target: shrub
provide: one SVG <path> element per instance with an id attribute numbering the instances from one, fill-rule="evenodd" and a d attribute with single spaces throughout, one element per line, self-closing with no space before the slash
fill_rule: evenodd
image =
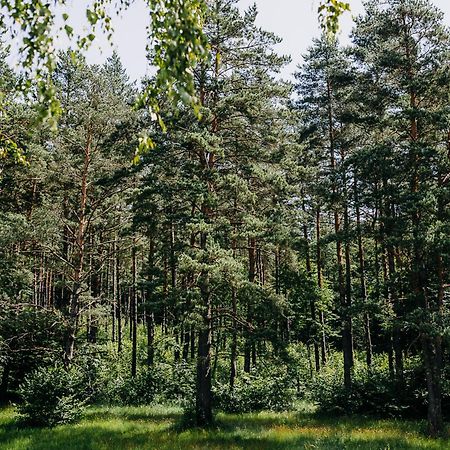
<path id="1" fill-rule="evenodd" d="M 80 416 L 84 402 L 80 395 L 79 389 L 80 387 L 79 378 L 74 370 L 66 371 L 61 365 L 56 367 L 38 368 L 26 377 L 21 385 L 19 390 L 22 401 L 18 408 L 19 413 L 28 423 L 41 426 L 53 426 L 74 421 Z"/>
<path id="2" fill-rule="evenodd" d="M 322 369 L 309 386 L 309 398 L 316 403 L 321 411 L 345 414 L 357 414 L 398 417 L 418 417 L 426 415 L 424 376 L 419 365 L 413 364 L 405 368 L 403 385 L 390 375 L 387 365 L 382 361 L 376 361 L 370 371 L 357 364 L 353 372 L 352 387 L 349 392 L 344 386 L 342 372 L 342 368 L 331 364 Z"/>
<path id="3" fill-rule="evenodd" d="M 110 403 L 116 403 L 121 405 L 136 406 L 150 404 L 154 401 L 156 393 L 158 389 L 158 373 L 151 369 L 143 369 L 137 373 L 136 377 L 126 376 L 120 376 L 111 384 L 109 393 L 107 397 Z"/>
<path id="4" fill-rule="evenodd" d="M 282 370 L 274 371 L 267 373 L 258 373 L 256 370 L 249 374 L 243 374 L 237 378 L 232 391 L 229 386 L 218 383 L 214 386 L 214 399 L 216 407 L 226 412 L 236 413 L 265 410 L 272 410 L 277 411 L 289 409 L 292 405 L 293 398 L 290 380 L 286 373 Z"/>
<path id="5" fill-rule="evenodd" d="M 100 401 L 105 403 L 132 406 L 147 405 L 153 403 L 161 403 L 170 402 L 184 405 L 192 400 L 194 394 L 193 390 L 194 382 L 194 373 L 190 365 L 183 363 L 174 365 L 164 364 L 157 364 L 152 367 L 145 367 L 139 371 L 134 378 L 129 375 L 129 370 L 114 371 L 102 373 L 102 391 L 99 396 Z"/>
<path id="6" fill-rule="evenodd" d="M 5 396 L 9 399 L 16 399 L 18 387 L 23 381 L 25 377 L 39 367 L 51 364 L 60 355 L 65 332 L 65 327 L 60 313 L 47 308 L 39 308 L 34 305 L 23 303 L 11 303 L 0 298 L 0 372 L 6 375 L 2 381 Z"/>

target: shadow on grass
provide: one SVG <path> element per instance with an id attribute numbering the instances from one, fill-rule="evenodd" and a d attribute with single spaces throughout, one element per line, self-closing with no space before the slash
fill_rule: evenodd
<path id="1" fill-rule="evenodd" d="M 386 419 L 370 417 L 356 416 L 350 416 L 303 413 L 287 413 L 263 412 L 262 413 L 244 414 L 218 414 L 218 422 L 223 428 L 230 429 L 237 426 L 255 430 L 260 430 L 269 427 L 290 426 L 297 427 L 301 426 L 312 427 L 318 429 L 331 429 L 342 432 L 350 432 L 356 428 L 374 430 L 393 431 L 407 433 L 413 432 L 426 438 L 426 421 L 421 421 L 394 419 Z"/>
<path id="2" fill-rule="evenodd" d="M 179 408 L 172 408 L 170 407 L 166 409 L 162 408 L 155 409 L 148 407 L 129 407 L 125 408 L 117 407 L 105 407 L 101 408 L 97 408 L 87 409 L 84 414 L 84 418 L 87 420 L 105 420 L 105 421 L 117 419 L 119 420 L 140 421 L 164 422 L 171 421 L 176 421 L 180 419 L 181 411 Z"/>
<path id="3" fill-rule="evenodd" d="M 382 449 L 401 450 L 436 449 L 448 449 L 447 445 L 435 442 L 432 446 L 426 444 L 418 446 L 415 442 L 410 444 L 401 439 L 371 439 L 357 438 L 347 439 L 342 437 L 328 436 L 319 437 L 295 436 L 284 438 L 280 436 L 248 436 L 237 433 L 206 433 L 194 432 L 177 434 L 160 431 L 130 430 L 125 433 L 97 427 L 90 427 L 89 429 L 81 428 L 42 430 L 37 433 L 32 432 L 30 435 L 13 437 L 4 443 L 4 448 L 12 449 L 51 450 L 63 449 L 67 450 L 128 449 L 156 449 L 160 450 L 195 449 L 208 449 L 279 450 L 296 450 L 305 448 L 330 450 L 355 449 L 378 450 Z"/>
<path id="4" fill-rule="evenodd" d="M 303 414 L 268 413 L 237 415 L 228 415 L 220 414 L 214 427 L 206 430 L 198 429 L 184 429 L 180 427 L 181 413 L 172 410 L 128 408 L 110 408 L 102 409 L 97 408 L 88 411 L 81 423 L 51 428 L 19 428 L 13 418 L 0 424 L 0 449 L 21 450 L 27 449 L 34 450 L 82 450 L 125 449 L 192 450 L 196 449 L 291 450 L 307 449 L 348 450 L 364 449 L 369 450 L 389 449 L 391 450 L 450 449 L 449 441 L 434 441 L 426 439 L 417 433 L 417 423 L 413 422 L 374 421 L 356 418 L 320 418 Z"/>

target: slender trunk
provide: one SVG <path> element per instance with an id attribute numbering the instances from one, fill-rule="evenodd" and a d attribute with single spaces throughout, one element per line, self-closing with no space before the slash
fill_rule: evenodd
<path id="1" fill-rule="evenodd" d="M 232 312 L 233 316 L 232 323 L 232 338 L 231 342 L 230 365 L 230 389 L 233 389 L 237 372 L 237 322 L 236 318 L 237 312 L 237 308 L 236 291 L 234 287 L 232 289 Z"/>
<path id="2" fill-rule="evenodd" d="M 256 239 L 252 237 L 248 241 L 248 262 L 249 266 L 248 275 L 248 279 L 250 283 L 255 283 L 256 267 Z M 251 332 L 247 332 L 247 334 L 244 346 L 244 371 L 249 374 L 252 364 L 252 360 L 257 358 L 252 358 L 253 354 L 253 344 L 251 336 L 248 334 Z M 247 321 L 249 325 L 252 323 L 253 317 L 252 305 L 247 305 Z"/>
<path id="3" fill-rule="evenodd" d="M 86 224 L 86 211 L 87 199 L 88 175 L 91 159 L 91 148 L 92 136 L 89 129 L 84 150 L 84 162 L 81 176 L 80 197 L 80 201 L 78 217 L 78 227 L 76 236 L 73 263 L 74 271 L 72 289 L 70 300 L 69 311 L 67 319 L 67 325 L 64 360 L 64 365 L 68 368 L 73 358 L 75 345 L 75 338 L 77 331 L 79 311 L 79 300 L 81 293 L 83 276 L 85 252 Z"/>
<path id="4" fill-rule="evenodd" d="M 136 284 L 137 280 L 136 253 L 136 242 L 133 238 L 132 255 L 132 285 L 130 303 L 130 325 L 132 329 L 132 347 L 131 370 L 131 376 L 135 378 L 137 371 L 137 320 L 138 316 L 137 311 L 137 288 Z"/>
<path id="5" fill-rule="evenodd" d="M 322 267 L 321 244 L 320 240 L 321 240 L 320 212 L 320 208 L 317 207 L 316 214 L 316 253 L 317 275 L 317 282 L 320 294 L 322 292 L 323 286 Z M 321 329 L 321 357 L 322 367 L 326 364 L 327 360 L 326 345 L 326 336 L 325 327 L 324 314 L 322 309 L 320 309 L 319 314 Z"/>
<path id="6" fill-rule="evenodd" d="M 345 205 L 344 212 L 345 250 L 345 292 L 344 299 L 345 297 L 344 310 L 344 337 L 343 341 L 344 351 L 344 369 L 347 389 L 351 386 L 351 369 L 354 363 L 353 358 L 353 342 L 352 319 L 350 309 L 352 304 L 351 291 L 351 271 L 350 248 L 349 238 L 348 234 L 349 226 L 348 210 L 347 205 Z"/>
<path id="7" fill-rule="evenodd" d="M 355 175 L 354 182 L 354 195 L 356 214 L 356 226 L 358 246 L 358 254 L 361 296 L 361 300 L 364 308 L 363 315 L 364 330 L 365 334 L 366 354 L 366 363 L 369 369 L 371 367 L 373 356 L 371 335 L 370 328 L 370 318 L 369 313 L 367 310 L 367 291 L 366 282 L 365 259 L 364 249 L 362 237 L 360 208 L 359 201 L 357 180 Z"/>
<path id="8" fill-rule="evenodd" d="M 345 370 L 351 373 L 351 369 L 354 365 L 353 352 L 353 328 L 351 311 L 352 303 L 351 265 L 350 246 L 350 222 L 348 208 L 347 174 L 344 167 L 343 182 L 343 191 L 344 209 L 343 214 L 344 224 L 343 228 L 345 243 L 344 247 L 345 263 L 345 302 L 344 325 L 344 331 L 345 335 L 344 344 L 347 348 L 344 351 L 344 364 Z M 345 151 L 341 148 L 340 154 L 342 164 L 345 159 Z"/>
<path id="9" fill-rule="evenodd" d="M 197 425 L 202 426 L 210 424 L 213 418 L 212 411 L 211 374 L 211 349 L 212 327 L 211 295 L 210 290 L 209 273 L 207 269 L 203 269 L 200 275 L 199 284 L 202 301 L 202 305 L 204 309 L 203 320 L 198 333 L 197 373 L 196 390 L 196 417 Z M 206 250 L 206 245 L 207 235 L 203 231 L 201 234 L 201 249 Z"/>
<path id="10" fill-rule="evenodd" d="M 429 431 L 432 436 L 437 436 L 441 435 L 443 430 L 442 403 L 442 370 L 443 362 L 442 335 L 439 333 L 434 336 L 427 337 L 423 336 L 423 342 L 427 384 L 428 392 L 428 417 Z M 440 246 L 437 244 L 436 255 L 437 283 L 437 300 L 435 309 L 440 327 L 444 319 L 443 317 L 444 311 L 444 266 Z M 438 199 L 438 209 L 437 214 L 438 220 L 444 220 L 444 203 L 441 193 Z M 442 178 L 439 174 L 438 183 L 439 188 L 442 189 Z M 450 149 L 450 138 L 449 140 L 449 151 Z"/>
<path id="11" fill-rule="evenodd" d="M 309 330 L 310 338 L 313 342 L 314 353 L 315 369 L 318 372 L 320 369 L 320 359 L 319 346 L 317 340 L 316 331 L 317 325 L 316 308 L 315 299 L 311 296 L 310 303 L 310 309 L 311 319 L 312 325 Z M 305 215 L 305 222 L 303 226 L 303 233 L 306 247 L 305 251 L 306 267 L 307 274 L 310 279 L 312 279 L 312 272 L 310 250 L 309 238 L 308 233 L 308 228 L 306 222 L 306 206 L 303 200 L 302 207 L 303 211 Z"/>
<path id="12" fill-rule="evenodd" d="M 338 272 L 338 284 L 341 314 L 342 330 L 342 342 L 344 365 L 344 383 L 347 390 L 351 389 L 351 370 L 353 361 L 351 327 L 349 327 L 348 313 L 345 284 L 344 279 L 342 240 L 340 236 L 341 228 L 341 222 L 337 206 L 334 206 L 334 230 L 336 237 L 336 256 Z M 336 176 L 335 139 L 333 109 L 333 101 L 331 80 L 327 79 L 328 126 L 330 157 L 330 165 L 333 178 Z M 336 182 L 333 180 L 332 190 L 334 199 L 337 195 L 337 191 Z"/>
<path id="13" fill-rule="evenodd" d="M 118 353 L 121 353 L 122 349 L 122 298 L 120 286 L 120 274 L 119 257 L 117 252 L 115 256 L 116 262 L 115 261 L 116 273 L 117 299 L 117 307 L 116 311 L 117 321 L 117 345 Z"/>
<path id="14" fill-rule="evenodd" d="M 117 237 L 115 234 L 114 238 L 112 254 L 112 313 L 111 311 L 112 318 L 112 342 L 116 342 L 116 325 L 117 303 L 118 292 L 117 279 L 117 260 L 116 256 L 117 248 Z"/>
<path id="15" fill-rule="evenodd" d="M 195 344 L 196 336 L 195 329 L 192 325 L 190 332 L 190 356 L 191 360 L 194 360 L 195 358 L 196 352 L 196 348 Z"/>
<path id="16" fill-rule="evenodd" d="M 230 389 L 233 390 L 237 373 L 237 306 L 236 289 L 233 284 L 231 293 L 232 305 L 232 332 L 230 354 L 230 377 L 229 381 L 230 385 Z M 236 240 L 233 236 L 232 243 L 232 247 L 233 257 L 236 258 Z M 235 195 L 234 204 L 234 208 L 236 212 L 237 206 L 237 200 Z M 236 233 L 236 229 L 234 229 L 234 233 Z"/>
<path id="17" fill-rule="evenodd" d="M 97 300 L 100 296 L 101 292 L 101 272 L 97 266 L 91 251 L 90 265 L 91 279 L 92 307 L 93 311 L 91 311 L 90 317 L 89 330 L 88 341 L 91 343 L 97 343 L 98 325 L 98 318 L 95 310 L 97 306 Z M 92 248 L 94 248 L 94 237 L 92 237 L 91 242 Z M 101 255 L 99 255 L 100 259 L 101 261 Z M 101 241 L 101 234 L 100 239 Z"/>
<path id="18" fill-rule="evenodd" d="M 152 234 L 149 239 L 149 255 L 148 259 L 149 271 L 149 280 L 150 290 L 147 295 L 147 301 L 145 307 L 145 315 L 147 327 L 147 365 L 152 366 L 154 362 L 154 336 L 155 332 L 154 327 L 154 315 L 152 311 L 152 307 L 151 303 L 153 298 L 154 292 L 153 281 L 155 266 L 155 242 L 154 237 Z"/>

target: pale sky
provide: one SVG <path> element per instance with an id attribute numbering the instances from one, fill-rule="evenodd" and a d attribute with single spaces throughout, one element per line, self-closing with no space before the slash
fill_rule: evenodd
<path id="1" fill-rule="evenodd" d="M 242 10 L 255 2 L 259 12 L 257 20 L 257 25 L 280 36 L 284 40 L 276 48 L 279 53 L 291 56 L 292 62 L 282 73 L 283 77 L 288 78 L 301 61 L 301 56 L 310 44 L 312 39 L 320 34 L 317 18 L 317 7 L 320 0 L 255 0 L 240 0 L 238 4 Z M 145 5 L 143 0 L 135 0 L 134 4 L 125 12 L 121 18 L 116 18 L 114 22 L 115 32 L 113 42 L 131 79 L 138 80 L 150 70 L 145 57 L 146 29 L 149 20 Z M 88 53 L 88 61 L 94 63 L 100 63 L 113 52 L 112 48 L 105 38 L 98 33 L 93 46 Z M 341 27 L 340 38 L 342 43 L 348 43 L 348 34 L 352 27 L 352 15 L 357 15 L 363 11 L 361 0 L 349 0 L 352 9 L 351 13 L 345 13 L 341 20 Z M 86 0 L 73 0 L 70 15 L 73 22 L 80 25 L 85 22 L 84 14 Z M 433 3 L 445 13 L 445 23 L 450 27 L 450 0 L 434 0 Z M 63 38 L 56 46 L 61 49 L 68 44 Z"/>

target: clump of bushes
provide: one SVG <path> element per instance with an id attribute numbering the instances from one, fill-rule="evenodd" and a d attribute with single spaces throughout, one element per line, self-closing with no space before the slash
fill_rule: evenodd
<path id="1" fill-rule="evenodd" d="M 248 374 L 242 374 L 237 378 L 233 390 L 229 386 L 218 382 L 214 387 L 214 400 L 216 408 L 228 413 L 237 413 L 266 410 L 280 411 L 290 409 L 292 406 L 293 393 L 291 387 L 291 381 L 285 371 L 281 370 L 268 373 L 260 373 L 256 370 Z"/>
<path id="2" fill-rule="evenodd" d="M 52 426 L 72 422 L 79 418 L 86 400 L 82 395 L 83 391 L 80 385 L 80 378 L 75 370 L 66 370 L 61 366 L 56 366 L 52 367 L 42 367 L 37 369 L 26 376 L 19 389 L 19 391 L 22 401 L 18 407 L 18 412 L 27 423 L 40 426 Z"/>
<path id="3" fill-rule="evenodd" d="M 101 403 L 132 406 L 147 405 L 153 403 L 174 403 L 183 405 L 190 401 L 194 394 L 193 390 L 195 385 L 194 374 L 193 368 L 187 364 L 181 363 L 176 365 L 162 364 L 157 364 L 152 367 L 145 367 L 138 371 L 136 377 L 131 377 L 128 370 L 124 370 L 116 374 L 106 371 L 101 376 L 103 381 L 100 383 L 101 388 L 97 395 L 97 399 Z"/>
<path id="4" fill-rule="evenodd" d="M 107 358 L 80 354 L 68 371 L 61 365 L 41 367 L 27 375 L 20 387 L 20 402 L 18 408 L 19 413 L 27 423 L 40 426 L 52 426 L 72 422 L 79 418 L 85 404 L 101 404 L 135 406 L 146 405 L 154 403 L 175 403 L 184 406 L 192 402 L 194 395 L 195 380 L 193 366 L 184 363 L 176 364 L 156 364 L 152 367 L 143 367 L 134 378 L 129 373 L 129 367 L 124 367 L 119 359 L 115 365 Z"/>
<path id="5" fill-rule="evenodd" d="M 426 415 L 426 391 L 424 383 L 424 375 L 419 365 L 413 364 L 405 369 L 402 383 L 390 373 L 386 364 L 379 360 L 370 370 L 357 365 L 353 373 L 351 390 L 347 390 L 344 385 L 342 373 L 342 368 L 331 364 L 320 371 L 309 385 L 308 394 L 309 399 L 316 403 L 321 411 L 329 413 L 352 414 L 399 417 L 421 417 Z"/>

